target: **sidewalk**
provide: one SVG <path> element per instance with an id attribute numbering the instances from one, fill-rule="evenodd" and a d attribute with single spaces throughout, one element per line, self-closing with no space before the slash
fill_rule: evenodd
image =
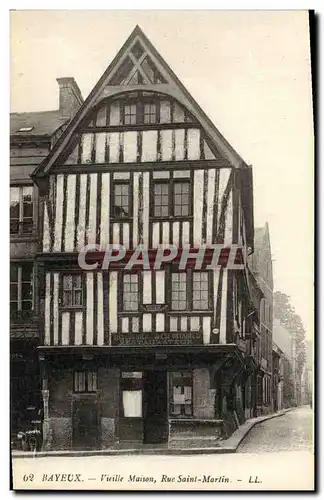
<path id="1" fill-rule="evenodd" d="M 19 451 L 16 450 L 12 451 L 12 458 L 27 458 L 50 457 L 71 457 L 94 456 L 99 456 L 138 455 L 180 455 L 211 454 L 235 453 L 239 445 L 249 432 L 256 424 L 275 418 L 282 416 L 294 408 L 289 408 L 276 413 L 253 418 L 248 420 L 237 429 L 228 439 L 219 441 L 216 447 L 211 447 L 207 446 L 184 448 L 186 447 L 178 448 L 159 445 L 141 445 L 128 449 L 120 447 L 112 448 L 104 450 L 97 450 L 77 451 L 65 450 L 33 452 Z"/>

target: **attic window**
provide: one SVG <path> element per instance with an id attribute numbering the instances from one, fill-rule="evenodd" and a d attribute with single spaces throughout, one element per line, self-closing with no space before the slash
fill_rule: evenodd
<path id="1" fill-rule="evenodd" d="M 21 128 L 16 131 L 18 132 L 29 132 L 33 130 L 35 128 L 32 126 L 30 127 L 21 127 Z"/>

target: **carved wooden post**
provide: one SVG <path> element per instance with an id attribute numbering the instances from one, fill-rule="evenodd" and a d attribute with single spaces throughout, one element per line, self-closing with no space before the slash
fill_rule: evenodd
<path id="1" fill-rule="evenodd" d="M 41 367 L 42 387 L 43 409 L 43 450 L 50 449 L 51 443 L 50 435 L 49 416 L 49 401 L 48 378 L 48 370 L 46 365 L 45 356 L 40 356 Z"/>

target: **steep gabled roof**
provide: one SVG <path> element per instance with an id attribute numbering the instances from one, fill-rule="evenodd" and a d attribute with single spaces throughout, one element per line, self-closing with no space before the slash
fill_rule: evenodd
<path id="1" fill-rule="evenodd" d="M 131 49 L 139 42 L 144 48 L 161 76 L 160 82 L 150 86 L 147 81 L 140 84 L 136 84 L 136 89 L 144 88 L 142 90 L 155 89 L 167 93 L 171 88 L 176 89 L 177 95 L 182 97 L 184 105 L 191 108 L 190 109 L 199 121 L 204 129 L 216 146 L 230 162 L 236 168 L 247 166 L 239 155 L 226 140 L 193 98 L 168 65 L 154 47 L 140 28 L 137 25 L 131 34 L 95 86 L 47 157 L 33 173 L 32 177 L 44 176 L 49 171 L 63 149 L 67 144 L 80 123 L 91 109 L 103 96 L 108 96 L 103 91 L 112 85 L 116 87 L 116 92 L 121 90 L 120 82 L 116 83 L 116 76 L 120 71 L 122 66 L 129 58 Z M 134 89 L 130 79 L 124 83 L 123 91 Z M 133 64 L 139 68 L 139 61 L 134 60 Z"/>

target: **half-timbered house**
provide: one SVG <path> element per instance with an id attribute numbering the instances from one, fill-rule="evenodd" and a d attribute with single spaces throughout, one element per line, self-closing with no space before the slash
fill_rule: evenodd
<path id="1" fill-rule="evenodd" d="M 42 201 L 42 250 L 38 256 L 42 320 L 42 339 L 39 351 L 42 373 L 44 412 L 44 448 L 103 448 L 126 442 L 179 444 L 202 440 L 213 443 L 222 436 L 230 433 L 244 420 L 246 404 L 252 404 L 246 394 L 246 383 L 254 368 L 254 311 L 248 288 L 245 270 L 234 270 L 227 267 L 179 270 L 177 264 L 167 263 L 160 269 L 128 270 L 119 262 L 107 269 L 97 268 L 85 270 L 78 265 L 78 256 L 87 244 L 96 245 L 103 253 L 109 244 L 121 244 L 130 252 L 140 244 L 153 251 L 164 243 L 197 250 L 203 246 L 239 244 L 254 252 L 252 171 L 219 132 L 140 29 L 136 27 L 41 165 L 35 169 L 32 178 L 39 188 Z"/>

